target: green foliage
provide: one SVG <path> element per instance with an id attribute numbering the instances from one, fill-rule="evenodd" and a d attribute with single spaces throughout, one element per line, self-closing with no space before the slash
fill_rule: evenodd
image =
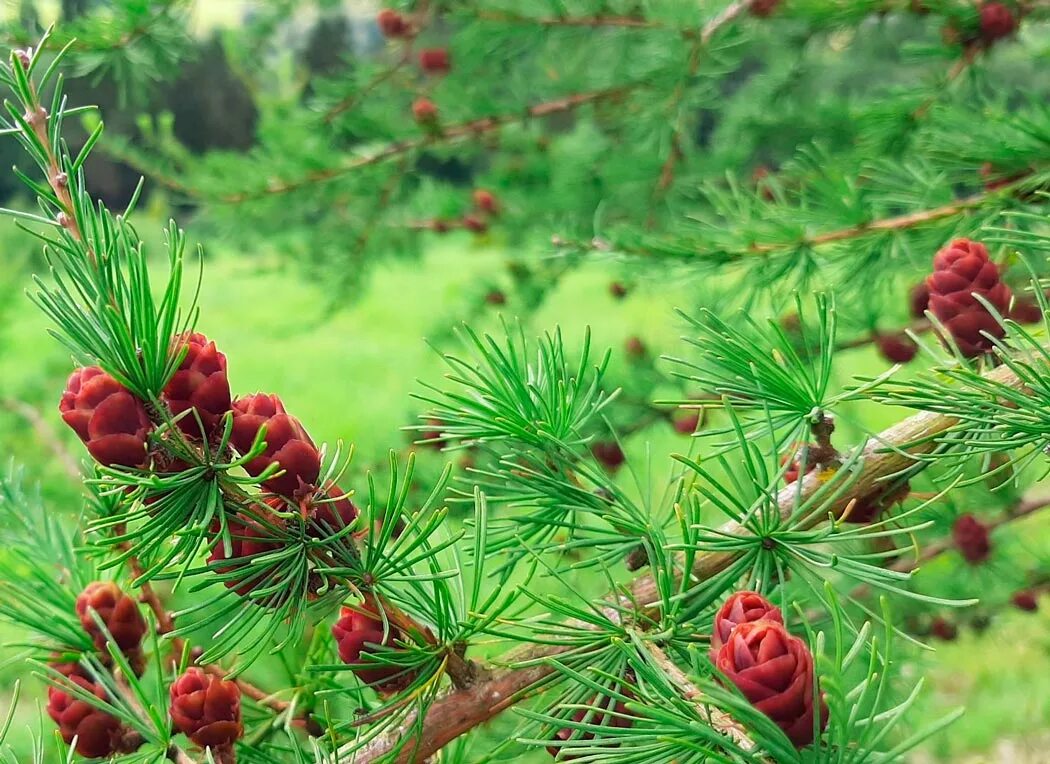
<path id="1" fill-rule="evenodd" d="M 912 541 L 936 552 L 962 504 L 972 505 L 977 484 L 1001 477 L 987 502 L 1001 512 L 1035 512 L 1025 492 L 1042 477 L 1050 369 L 1043 327 L 1030 330 L 993 311 L 1006 333 L 979 364 L 928 347 L 926 373 L 842 374 L 842 354 L 877 334 L 884 307 L 949 235 L 984 231 L 1023 261 L 1041 314 L 1049 308 L 1043 290 L 1050 111 L 984 88 L 1001 48 L 977 37 L 977 9 L 936 2 L 922 19 L 898 4 L 798 1 L 767 22 L 756 7 L 734 2 L 700 18 L 685 0 L 651 8 L 582 0 L 523 11 L 498 2 L 438 4 L 418 17 L 423 43 L 441 40 L 447 20 L 455 64 L 448 78 L 419 78 L 404 48 L 333 74 L 280 80 L 264 56 L 295 4 L 276 3 L 232 44 L 257 85 L 276 83 L 251 151 L 194 156 L 171 145 L 108 146 L 160 173 L 171 191 L 199 203 L 203 230 L 230 225 L 240 245 L 278 235 L 317 272 L 335 273 L 329 294 L 340 300 L 375 251 L 412 251 L 446 217 L 476 213 L 524 246 L 557 231 L 556 247 L 573 254 L 552 267 L 515 260 L 510 273 L 528 310 L 538 309 L 554 282 L 596 253 L 617 252 L 657 274 L 693 272 L 723 297 L 682 309 L 690 336 L 673 359 L 678 380 L 667 381 L 636 348 L 619 387 L 612 352 L 594 352 L 589 332 L 575 349 L 556 328 L 531 341 L 524 323 L 505 322 L 495 337 L 464 327 L 464 355 L 440 352 L 450 371 L 443 383 L 423 382 L 422 442 L 475 460 L 464 476 L 417 474 L 415 455 L 355 475 L 341 445 L 320 447 L 324 466 L 315 484 L 279 498 L 266 485 L 281 466 L 246 474 L 271 435 L 261 428 L 250 447 L 232 445 L 232 412 L 211 442 L 184 436 L 160 394 L 184 358 L 173 339 L 197 323 L 196 300 L 182 297 L 185 236 L 168 224 L 166 283 L 158 290 L 143 242 L 129 221 L 140 195 L 116 216 L 87 192 L 86 159 L 102 142 L 101 122 L 75 152 L 63 141 L 63 122 L 83 111 L 67 104 L 50 43 L 14 53 L 1 78 L 16 99 L 2 125 L 35 161 L 43 180 L 20 174 L 42 212 L 8 211 L 44 244 L 51 276 L 37 279 L 36 301 L 78 363 L 100 364 L 148 406 L 152 427 L 146 468 L 98 467 L 86 482 L 91 494 L 78 535 L 38 508 L 12 477 L 0 493 L 11 554 L 0 558 L 0 587 L 27 580 L 0 603 L 0 615 L 27 631 L 35 656 L 70 650 L 107 698 L 73 692 L 141 737 L 141 748 L 123 759 L 195 761 L 167 720 L 166 684 L 191 661 L 240 681 L 247 696 L 240 761 L 384 762 L 423 759 L 447 745 L 451 761 L 546 746 L 596 764 L 629 761 L 892 762 L 955 719 L 911 720 L 921 686 L 899 687 L 889 671 L 917 637 L 906 616 L 974 605 L 973 589 L 928 585 L 905 554 Z M 832 722 L 815 744 L 799 750 L 711 664 L 712 619 L 728 593 L 754 588 L 778 603 L 817 661 L 812 700 L 827 699 Z M 665 386 L 716 418 L 673 463 L 663 484 L 633 460 L 629 481 L 599 446 L 619 446 L 632 426 L 620 406 L 651 413 L 650 393 Z M 152 661 L 140 679 L 96 612 L 107 650 L 97 653 L 72 612 L 75 591 L 103 571 L 142 593 L 157 634 L 144 645 Z M 354 670 L 339 660 L 329 621 L 344 602 L 376 616 L 384 638 Z M 884 82 L 843 70 L 814 106 L 815 70 L 838 60 L 850 42 L 863 47 L 863 66 L 888 58 Z M 452 739 L 518 702 L 524 725 L 484 752 Z M 442 129 L 406 126 L 409 101 L 423 92 L 440 103 Z M 918 410 L 918 415 L 880 433 L 869 412 L 884 403 Z M 396 668 L 404 682 L 387 693 L 363 686 L 360 668 Z M 310 502 L 348 501 L 360 495 L 352 519 L 329 522 Z M 246 684 L 267 661 L 281 666 L 281 686 L 273 694 Z M 469 185 L 497 189 L 500 211 L 469 210 Z M 744 182 L 766 134 L 775 176 Z M 932 45 L 933 17 L 960 35 L 960 46 Z M 1020 45 L 1040 45 L 1040 10 L 1032 9 Z M 967 128 L 972 102 L 987 104 L 989 129 Z M 180 604 L 171 612 L 152 586 L 167 580 Z M 153 19 L 153 4 L 128 4 L 128 18 Z M 368 490 L 330 496 L 344 476 Z M 462 528 L 450 519 L 457 503 L 474 509 Z M 462 175 L 427 169 L 454 159 L 467 168 Z M 238 543 L 255 539 L 262 551 L 233 555 Z M 867 599 L 872 588 L 906 617 Z M 914 88 L 914 73 L 940 72 L 948 72 Z M 799 328 L 777 314 L 793 301 Z M 947 331 L 933 316 L 920 331 Z M 1035 70 L 1028 50 L 1014 66 Z M 1038 105 L 1042 80 L 1025 93 Z"/>

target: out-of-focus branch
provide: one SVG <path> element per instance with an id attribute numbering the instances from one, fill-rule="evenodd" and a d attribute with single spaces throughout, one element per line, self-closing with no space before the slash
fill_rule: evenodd
<path id="1" fill-rule="evenodd" d="M 17 414 L 27 421 L 39 438 L 52 452 L 62 466 L 65 473 L 70 477 L 77 480 L 81 479 L 81 472 L 77 461 L 66 447 L 51 424 L 44 418 L 36 408 L 23 401 L 15 399 L 7 399 L 3 401 L 3 407 Z"/>
<path id="2" fill-rule="evenodd" d="M 392 142 L 370 153 L 355 157 L 339 165 L 313 171 L 295 179 L 271 182 L 266 188 L 223 195 L 214 200 L 232 204 L 241 203 L 274 195 L 289 193 L 316 184 L 328 182 L 368 166 L 374 165 L 428 146 L 448 143 L 485 134 L 507 125 L 571 110 L 600 100 L 622 96 L 640 85 L 626 85 L 567 96 L 533 105 L 515 113 L 484 117 L 445 127 L 435 134 Z M 204 196 L 200 191 L 191 191 L 192 196 Z"/>

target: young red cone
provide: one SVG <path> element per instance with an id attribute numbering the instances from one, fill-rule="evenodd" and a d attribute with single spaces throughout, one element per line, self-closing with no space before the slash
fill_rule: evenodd
<path id="1" fill-rule="evenodd" d="M 383 622 L 373 613 L 358 609 L 343 607 L 338 621 L 332 626 L 332 633 L 337 645 L 339 657 L 361 681 L 380 692 L 395 692 L 409 685 L 413 677 L 401 667 L 364 659 L 374 646 L 392 647 L 404 639 L 402 633 L 393 624 L 388 624 L 385 631 Z"/>
<path id="2" fill-rule="evenodd" d="M 1009 318 L 1020 324 L 1035 324 L 1043 321 L 1043 312 L 1036 299 L 1025 297 L 1016 297 L 1009 311 Z"/>
<path id="3" fill-rule="evenodd" d="M 1010 8 L 999 2 L 988 2 L 981 5 L 979 12 L 980 18 L 980 37 L 983 42 L 989 45 L 1014 33 L 1017 27 L 1017 20 Z"/>
<path id="4" fill-rule="evenodd" d="M 98 367 L 85 367 L 75 370 L 69 379 L 59 405 L 63 420 L 72 428 L 86 445 L 92 457 L 105 466 L 141 467 L 145 465 L 148 434 L 152 427 L 144 405 L 122 385 Z"/>
<path id="5" fill-rule="evenodd" d="M 765 18 L 770 16 L 777 9 L 782 0 L 751 0 L 749 7 L 751 15 L 760 18 Z"/>
<path id="6" fill-rule="evenodd" d="M 781 466 L 788 465 L 784 475 L 785 484 L 789 485 L 797 481 L 802 474 L 807 474 L 811 472 L 816 468 L 816 464 L 811 458 L 807 459 L 805 473 L 803 473 L 801 464 L 802 456 L 802 451 L 804 444 L 800 444 L 791 452 L 782 456 L 780 460 Z"/>
<path id="7" fill-rule="evenodd" d="M 231 396 L 228 378 L 226 357 L 218 351 L 216 345 L 200 333 L 192 333 L 178 339 L 178 347 L 186 349 L 186 355 L 179 367 L 163 390 L 162 396 L 174 416 L 195 409 L 204 427 L 203 434 L 197 420 L 190 411 L 177 424 L 183 432 L 194 438 L 209 437 L 214 433 L 222 418 L 231 407 Z"/>
<path id="8" fill-rule="evenodd" d="M 308 519 L 313 521 L 313 525 L 308 526 L 307 532 L 311 535 L 318 536 L 338 533 L 344 528 L 353 524 L 357 519 L 359 512 L 356 506 L 339 486 L 330 482 L 316 492 L 306 504 Z"/>
<path id="9" fill-rule="evenodd" d="M 230 536 L 230 551 L 227 556 L 223 541 L 219 538 L 212 548 L 208 559 L 209 563 L 234 561 L 232 565 L 214 566 L 217 573 L 224 574 L 243 569 L 243 575 L 224 579 L 223 583 L 225 587 L 231 589 L 241 596 L 246 596 L 256 588 L 270 583 L 269 575 L 251 575 L 246 567 L 247 559 L 279 549 L 279 544 L 270 538 L 271 534 L 259 523 L 242 514 L 228 520 Z M 213 528 L 213 533 L 219 533 L 219 528 L 216 524 Z"/>
<path id="10" fill-rule="evenodd" d="M 631 336 L 625 341 L 624 348 L 625 353 L 629 358 L 636 359 L 646 356 L 647 349 L 643 340 L 636 336 Z"/>
<path id="11" fill-rule="evenodd" d="M 957 638 L 958 630 L 957 626 L 952 622 L 939 615 L 932 620 L 930 627 L 930 632 L 932 636 L 943 641 L 953 641 Z"/>
<path id="12" fill-rule="evenodd" d="M 381 9 L 376 17 L 376 22 L 382 34 L 386 37 L 392 39 L 402 38 L 408 36 L 409 26 L 404 16 L 400 13 L 391 9 Z"/>
<path id="13" fill-rule="evenodd" d="M 813 742 L 816 711 L 813 706 L 815 683 L 813 657 L 805 642 L 789 634 L 781 623 L 771 620 L 760 620 L 738 624 L 732 631 L 728 639 L 717 652 L 715 665 L 744 695 L 757 709 L 768 716 L 784 731 L 795 746 L 801 748 Z M 821 698 L 817 728 L 822 731 L 827 724 L 828 708 Z"/>
<path id="14" fill-rule="evenodd" d="M 1023 590 L 1015 593 L 1011 599 L 1012 604 L 1019 609 L 1028 612 L 1036 612 L 1038 609 L 1038 599 L 1036 593 L 1031 590 Z"/>
<path id="15" fill-rule="evenodd" d="M 419 63 L 422 70 L 427 74 L 447 74 L 451 68 L 451 60 L 449 52 L 446 48 L 431 48 L 421 50 L 419 54 Z"/>
<path id="16" fill-rule="evenodd" d="M 278 396 L 259 393 L 237 399 L 233 404 L 233 424 L 231 441 L 235 448 L 243 454 L 249 451 L 260 428 L 266 427 L 265 441 L 266 446 L 262 454 L 249 461 L 244 468 L 252 475 L 259 475 L 271 464 L 276 462 L 284 472 L 263 482 L 264 487 L 273 492 L 289 497 L 315 486 L 320 472 L 320 453 L 299 421 L 287 413 Z"/>
<path id="17" fill-rule="evenodd" d="M 990 556 L 991 550 L 990 534 L 988 528 L 972 514 L 963 514 L 955 522 L 952 529 L 953 541 L 966 561 L 972 565 L 977 565 L 985 561 Z"/>
<path id="18" fill-rule="evenodd" d="M 711 641 L 712 652 L 716 653 L 729 638 L 734 628 L 743 623 L 767 620 L 782 624 L 784 623 L 781 610 L 760 594 L 752 591 L 740 591 L 731 595 L 715 615 L 712 626 Z"/>
<path id="19" fill-rule="evenodd" d="M 911 316 L 916 319 L 923 319 L 929 306 L 930 293 L 925 281 L 923 281 L 914 286 L 909 293 L 909 307 Z"/>
<path id="20" fill-rule="evenodd" d="M 610 282 L 609 289 L 610 294 L 614 299 L 621 300 L 627 296 L 629 290 L 626 285 L 618 281 Z"/>
<path id="21" fill-rule="evenodd" d="M 462 219 L 462 224 L 464 228 L 474 233 L 485 233 L 488 229 L 488 224 L 484 218 L 474 214 L 467 214 Z"/>
<path id="22" fill-rule="evenodd" d="M 172 683 L 169 690 L 170 700 L 169 713 L 176 729 L 185 734 L 193 742 L 202 747 L 221 748 L 231 746 L 243 733 L 240 704 L 241 694 L 237 684 L 208 673 L 197 667 L 191 667 Z"/>
<path id="23" fill-rule="evenodd" d="M 485 214 L 494 216 L 498 214 L 499 210 L 499 205 L 494 194 L 490 191 L 485 189 L 474 189 L 472 196 L 472 200 L 474 205 L 477 209 Z"/>
<path id="24" fill-rule="evenodd" d="M 672 418 L 672 425 L 676 432 L 683 435 L 691 435 L 695 433 L 701 422 L 701 411 L 695 410 L 684 410 L 676 413 Z"/>
<path id="25" fill-rule="evenodd" d="M 135 599 L 123 592 L 114 582 L 92 582 L 77 597 L 75 609 L 82 627 L 91 636 L 96 648 L 105 654 L 106 638 L 91 614 L 91 610 L 95 611 L 112 636 L 115 643 L 123 653 L 131 653 L 138 650 L 147 630 L 147 625 Z"/>
<path id="26" fill-rule="evenodd" d="M 1011 297 L 1010 289 L 1001 282 L 998 267 L 991 261 L 984 245 L 968 239 L 956 239 L 939 251 L 934 259 L 934 272 L 925 280 L 930 294 L 929 309 L 951 334 L 963 355 L 970 357 L 978 356 L 992 348 L 992 343 L 982 332 L 999 339 L 1004 335 L 1004 329 L 975 295 L 979 295 L 1002 315 L 1006 313 Z"/>
<path id="27" fill-rule="evenodd" d="M 919 349 L 917 344 L 907 335 L 902 333 L 882 334 L 876 336 L 875 343 L 881 355 L 890 363 L 901 364 L 907 363 L 914 359 Z"/>
<path id="28" fill-rule="evenodd" d="M 47 713 L 56 724 L 65 743 L 70 745 L 76 737 L 76 753 L 88 758 L 99 758 L 108 757 L 120 751 L 124 732 L 122 724 L 119 719 L 74 696 L 70 690 L 53 686 L 48 689 Z M 68 681 L 102 701 L 109 700 L 104 688 L 79 675 L 71 675 Z"/>
<path id="29" fill-rule="evenodd" d="M 429 99 L 424 97 L 420 97 L 413 101 L 412 108 L 413 117 L 416 122 L 423 125 L 434 125 L 438 120 L 439 114 L 439 110 L 435 103 Z"/>
<path id="30" fill-rule="evenodd" d="M 614 441 L 600 441 L 593 444 L 591 448 L 592 453 L 598 462 L 610 472 L 614 472 L 620 468 L 625 461 L 625 456 L 619 445 Z"/>

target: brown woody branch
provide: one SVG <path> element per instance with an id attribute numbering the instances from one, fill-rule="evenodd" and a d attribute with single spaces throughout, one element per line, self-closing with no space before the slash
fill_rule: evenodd
<path id="1" fill-rule="evenodd" d="M 368 166 L 374 165 L 428 146 L 448 143 L 489 133 L 507 125 L 571 110 L 593 102 L 626 94 L 637 86 L 627 85 L 571 95 L 530 106 L 520 112 L 484 117 L 444 127 L 439 133 L 392 142 L 370 154 L 354 158 L 340 165 L 311 172 L 297 179 L 273 182 L 264 189 L 240 192 L 219 197 L 217 201 L 234 204 L 291 192 L 313 185 L 333 180 Z"/>
<path id="2" fill-rule="evenodd" d="M 645 648 L 655 663 L 679 691 L 684 699 L 693 702 L 701 698 L 702 694 L 683 671 L 656 644 L 648 643 Z M 705 707 L 702 711 L 713 728 L 722 732 L 744 751 L 752 751 L 755 746 L 745 727 L 720 708 Z M 756 764 L 766 760 L 758 759 Z"/>
<path id="3" fill-rule="evenodd" d="M 566 648 L 546 645 L 534 645 L 510 654 L 505 662 L 519 666 L 493 671 L 488 678 L 467 689 L 450 692 L 429 707 L 417 733 L 392 761 L 398 764 L 418 764 L 467 731 L 488 721 L 517 702 L 541 690 L 545 680 L 550 680 L 555 669 L 543 659 L 554 657 Z M 840 517 L 853 503 L 880 497 L 885 490 L 885 481 L 904 469 L 916 467 L 915 457 L 935 449 L 936 439 L 960 422 L 947 415 L 924 412 L 916 414 L 875 436 L 863 447 L 856 474 L 847 495 L 839 497 L 800 522 L 803 527 L 815 527 L 831 513 Z M 826 476 L 809 472 L 796 483 L 781 490 L 777 498 L 781 517 L 790 518 L 799 502 L 807 500 L 826 484 Z M 648 574 L 635 580 L 630 587 L 630 600 L 638 603 L 642 616 L 657 616 L 660 598 L 655 580 Z M 710 552 L 697 555 L 690 573 L 691 578 L 700 581 L 709 579 L 727 568 L 738 556 L 731 552 Z M 379 739 L 343 764 L 369 764 L 393 753 L 398 742 L 388 739 Z M 1022 390 L 1023 384 L 1009 367 L 1003 366 L 988 373 L 988 379 Z M 718 530 L 720 534 L 748 535 L 747 529 L 729 521 Z"/>
<path id="4" fill-rule="evenodd" d="M 1010 183 L 934 208 L 875 220 L 789 241 L 773 243 L 754 243 L 744 250 L 729 250 L 697 251 L 695 255 L 716 258 L 722 263 L 730 263 L 751 257 L 801 248 L 815 248 L 823 245 L 845 241 L 871 234 L 908 230 L 978 209 L 991 199 L 1008 196 L 1021 188 L 1031 173 L 1011 179 Z M 646 257 L 658 254 L 652 248 L 641 246 L 619 246 L 601 238 L 595 238 L 589 241 L 569 240 L 555 235 L 552 239 L 552 245 L 558 248 L 567 248 L 579 251 L 616 252 Z"/>

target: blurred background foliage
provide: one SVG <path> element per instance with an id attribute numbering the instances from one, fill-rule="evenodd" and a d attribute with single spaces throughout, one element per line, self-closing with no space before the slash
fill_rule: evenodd
<path id="1" fill-rule="evenodd" d="M 227 353 L 235 391 L 277 391 L 318 440 L 354 443 L 353 479 L 384 465 L 388 449 L 415 449 L 421 456 L 424 488 L 449 457 L 462 469 L 470 456 L 411 444 L 422 407 L 409 396 L 443 373 L 440 359 L 423 338 L 446 350 L 458 322 L 493 330 L 502 313 L 538 332 L 559 324 L 576 346 L 589 325 L 596 346 L 614 348 L 610 380 L 625 389 L 615 414 L 631 466 L 619 479 L 638 494 L 663 487 L 665 455 L 694 448 L 674 424 L 673 408 L 650 403 L 701 393 L 671 376 L 660 354 L 681 355 L 685 322 L 671 311 L 752 305 L 771 317 L 789 313 L 794 289 L 833 289 L 845 334 L 860 337 L 908 324 L 907 288 L 927 272 L 933 251 L 952 235 L 973 232 L 1002 211 L 1031 203 L 1019 195 L 893 238 L 854 237 L 823 247 L 798 242 L 797 226 L 825 233 L 986 193 L 989 178 L 1027 173 L 1041 184 L 1050 170 L 1050 32 L 1037 2 L 1017 39 L 974 57 L 941 35 L 974 27 L 974 4 L 931 0 L 916 14 L 910 2 L 788 0 L 775 22 L 745 19 L 714 37 L 695 71 L 684 65 L 699 34 L 694 0 L 572 0 L 545 2 L 433 2 L 441 21 L 422 30 L 421 45 L 453 45 L 453 71 L 448 77 L 423 77 L 406 52 L 380 35 L 374 2 L 6 0 L 0 38 L 28 45 L 52 22 L 60 43 L 76 39 L 70 100 L 98 104 L 108 130 L 86 167 L 93 191 L 115 209 L 128 202 L 141 174 L 147 178 L 137 228 L 157 242 L 166 217 L 173 214 L 206 251 L 199 327 Z M 926 745 L 923 756 L 937 761 L 1040 761 L 1050 732 L 1050 606 L 1035 614 L 977 608 L 957 615 L 962 637 L 931 655 L 917 650 L 900 671 L 930 676 L 934 689 L 912 713 L 931 716 L 963 703 L 969 715 Z M 83 454 L 54 411 L 70 362 L 22 291 L 43 264 L 34 242 L 10 225 L 0 228 L 0 450 L 41 484 L 46 506 L 76 515 L 83 499 L 68 471 Z M 957 560 L 937 560 L 920 578 L 932 591 L 950 582 L 958 595 L 1004 600 L 1020 569 L 1050 560 L 1050 519 L 1035 515 L 992 567 L 959 577 Z M 845 443 L 890 424 L 900 412 L 851 403 L 839 429 Z M 891 365 L 864 344 L 837 355 L 833 387 Z M 441 129 L 488 117 L 507 117 L 501 129 L 467 129 L 455 140 L 414 120 L 411 105 L 422 97 L 437 105 Z M 649 19 L 652 29 L 547 24 L 545 18 L 637 15 Z M 492 189 L 500 208 L 477 232 L 464 229 L 476 188 Z M 582 107 L 529 116 L 526 108 L 595 93 Z M 0 179 L 4 206 L 26 205 L 16 177 Z M 975 490 L 959 494 L 968 511 L 1004 501 Z M 734 258 L 758 242 L 783 252 L 778 258 Z M 0 165 L 21 163 L 15 141 L 0 141 Z M 413 144 L 384 161 L 361 162 L 394 142 Z M 17 721 L 35 726 L 36 710 L 23 700 Z M 12 661 L 2 675 L 9 685 L 24 669 Z M 498 723 L 481 736 L 504 735 Z"/>

